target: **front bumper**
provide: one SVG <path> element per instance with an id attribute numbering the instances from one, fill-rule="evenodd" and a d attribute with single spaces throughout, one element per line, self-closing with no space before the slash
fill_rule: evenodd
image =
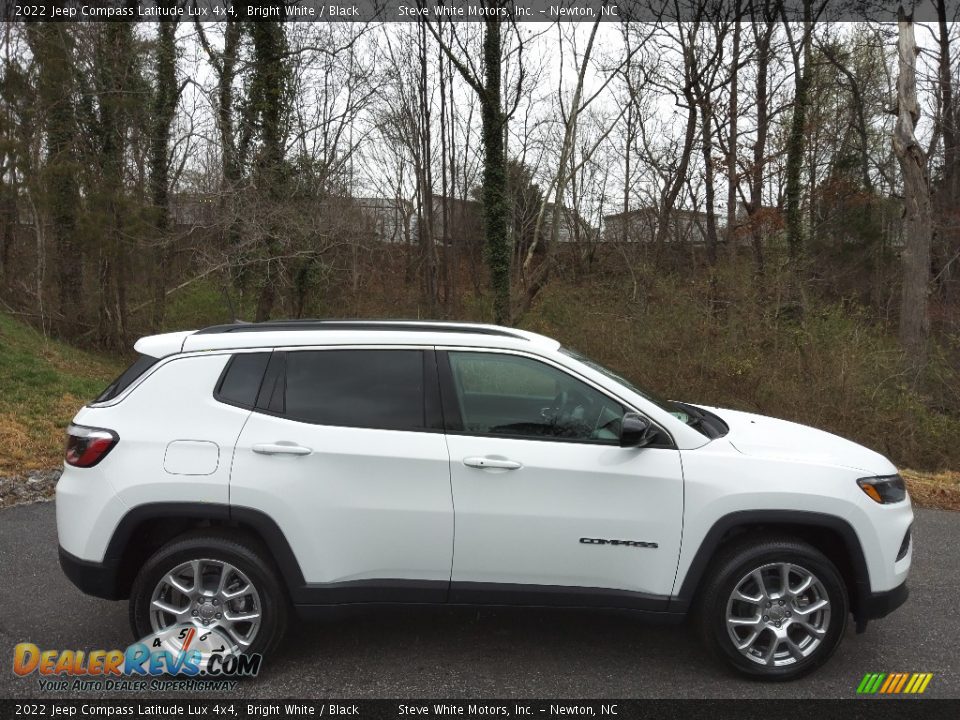
<path id="1" fill-rule="evenodd" d="M 869 620 L 879 619 L 888 615 L 905 603 L 909 596 L 909 590 L 905 582 L 890 590 L 867 595 L 861 599 L 856 615 L 856 629 L 859 634 L 864 631 Z"/>
<path id="2" fill-rule="evenodd" d="M 115 560 L 108 560 L 102 563 L 84 560 L 73 555 L 59 546 L 59 562 L 64 573 L 74 585 L 86 594 L 105 599 L 112 600 L 122 599 L 118 586 L 118 570 L 119 562 Z"/>
<path id="3" fill-rule="evenodd" d="M 908 586 L 904 583 L 891 590 L 870 594 L 865 600 L 864 607 L 860 608 L 860 614 L 867 619 L 878 619 L 884 617 L 903 605 L 908 598 L 909 592 Z"/>

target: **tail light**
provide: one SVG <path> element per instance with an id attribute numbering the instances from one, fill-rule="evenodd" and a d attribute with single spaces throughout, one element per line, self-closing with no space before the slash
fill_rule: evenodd
<path id="1" fill-rule="evenodd" d="M 67 429 L 67 439 L 65 455 L 65 461 L 68 465 L 85 468 L 93 467 L 101 461 L 119 441 L 119 436 L 112 430 L 71 424 Z"/>

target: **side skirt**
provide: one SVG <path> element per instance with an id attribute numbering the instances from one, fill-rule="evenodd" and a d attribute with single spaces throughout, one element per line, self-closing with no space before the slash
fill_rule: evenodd
<path id="1" fill-rule="evenodd" d="M 371 580 L 324 584 L 306 584 L 294 592 L 294 605 L 302 617 L 325 617 L 367 609 L 394 607 L 495 607 L 577 609 L 613 611 L 624 611 L 667 622 L 679 622 L 686 614 L 668 611 L 670 597 L 623 590 L 585 587 L 516 584 L 399 580 Z"/>

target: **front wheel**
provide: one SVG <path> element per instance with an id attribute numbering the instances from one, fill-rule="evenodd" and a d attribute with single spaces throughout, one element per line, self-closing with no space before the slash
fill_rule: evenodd
<path id="1" fill-rule="evenodd" d="M 161 637 L 183 626 L 193 626 L 200 634 L 212 629 L 229 644 L 230 653 L 266 653 L 273 649 L 283 636 L 287 620 L 287 599 L 273 566 L 256 546 L 242 538 L 207 532 L 184 536 L 169 543 L 149 558 L 138 574 L 132 586 L 130 600 L 130 621 L 133 632 L 139 638 L 150 635 Z"/>
<path id="2" fill-rule="evenodd" d="M 786 680 L 797 678 L 822 665 L 835 651 L 844 633 L 849 607 L 845 584 L 834 564 L 812 545 L 790 538 L 773 538 L 737 545 L 724 552 L 705 584 L 699 608 L 701 633 L 708 647 L 742 673 L 763 679 Z"/>

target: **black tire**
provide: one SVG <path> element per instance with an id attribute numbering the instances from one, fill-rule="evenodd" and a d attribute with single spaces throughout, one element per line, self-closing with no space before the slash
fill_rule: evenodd
<path id="1" fill-rule="evenodd" d="M 132 631 L 137 639 L 152 634 L 149 612 L 154 589 L 164 576 L 182 563 L 192 560 L 205 559 L 227 562 L 244 574 L 255 587 L 261 602 L 260 626 L 249 647 L 243 651 L 248 654 L 259 653 L 265 655 L 275 649 L 285 634 L 289 612 L 289 601 L 276 569 L 259 544 L 241 535 L 211 530 L 191 533 L 180 536 L 162 547 L 149 558 L 140 570 L 133 583 L 129 603 L 129 617 Z"/>
<path id="2" fill-rule="evenodd" d="M 699 594 L 697 624 L 702 639 L 714 655 L 742 674 L 759 679 L 779 681 L 793 680 L 811 672 L 825 663 L 837 648 L 844 634 L 849 614 L 849 602 L 846 586 L 836 566 L 821 552 L 806 542 L 788 536 L 766 536 L 737 542 L 718 554 Z M 774 563 L 790 563 L 814 575 L 825 591 L 830 609 L 830 616 L 823 636 L 807 657 L 784 658 L 785 665 L 762 664 L 742 653 L 735 645 L 727 626 L 727 607 L 731 596 L 742 580 L 755 569 Z M 761 650 L 768 648 L 776 630 L 768 626 L 758 637 Z M 807 634 L 799 626 L 791 630 Z M 754 628 L 747 628 L 743 633 L 748 636 Z M 783 617 L 784 629 L 789 620 Z"/>

